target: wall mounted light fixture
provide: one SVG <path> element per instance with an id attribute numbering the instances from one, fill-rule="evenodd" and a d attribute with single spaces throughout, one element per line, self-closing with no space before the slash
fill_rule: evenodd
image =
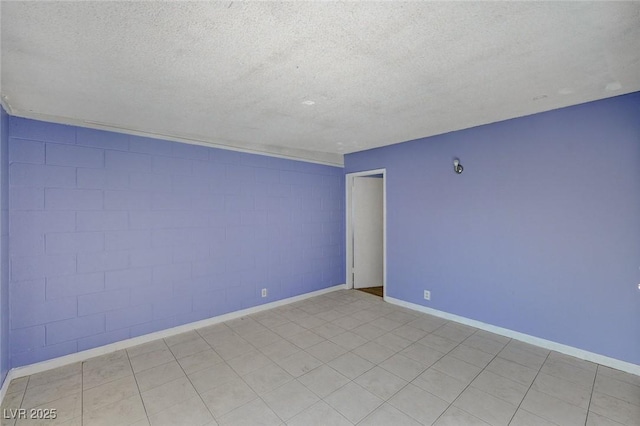
<path id="1" fill-rule="evenodd" d="M 464 169 L 462 165 L 460 164 L 460 160 L 457 158 L 456 158 L 453 160 L 454 170 L 457 174 L 461 174 L 462 173 Z"/>

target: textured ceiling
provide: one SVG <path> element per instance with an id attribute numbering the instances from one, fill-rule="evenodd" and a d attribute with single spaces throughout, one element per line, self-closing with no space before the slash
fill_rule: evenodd
<path id="1" fill-rule="evenodd" d="M 134 133 L 139 132 L 180 140 L 252 150 L 340 165 L 344 154 L 640 90 L 640 2 L 558 3 L 310 2 L 28 2 L 1 2 L 2 103 L 15 115 Z"/>

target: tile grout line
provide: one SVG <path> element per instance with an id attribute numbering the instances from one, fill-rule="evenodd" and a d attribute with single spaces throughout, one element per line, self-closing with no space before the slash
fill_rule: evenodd
<path id="1" fill-rule="evenodd" d="M 588 406 L 587 405 L 587 410 L 585 420 L 585 426 L 589 418 L 590 408 L 591 402 L 593 398 L 593 394 L 595 390 L 595 384 L 597 377 L 599 368 L 599 364 L 596 363 L 596 370 L 592 384 L 591 389 Z"/>
<path id="2" fill-rule="evenodd" d="M 138 390 L 138 394 L 144 410 L 147 421 L 150 424 L 149 414 L 148 414 L 146 405 L 142 397 L 142 393 L 139 386 L 137 378 L 132 366 L 130 357 L 128 352 L 125 348 L 125 353 L 127 357 L 128 362 L 131 369 L 132 374 Z"/>
<path id="3" fill-rule="evenodd" d="M 213 419 L 217 422 L 216 417 L 210 409 L 193 383 L 189 376 L 171 350 L 171 346 L 168 345 L 165 339 L 162 339 L 165 344 L 174 357 L 176 362 L 185 375 L 185 376 L 197 394 L 199 398 Z M 198 329 L 194 329 L 199 338 L 203 340 L 216 355 L 226 364 L 226 362 L 215 350 L 211 345 L 198 331 Z M 185 342 L 181 342 L 180 345 Z"/>
<path id="4" fill-rule="evenodd" d="M 501 350 L 497 352 L 489 362 L 471 379 L 469 383 L 447 407 L 435 420 L 433 423 L 434 424 L 439 420 L 450 407 L 454 406 L 454 404 L 465 391 L 470 387 L 473 382 L 486 368 L 493 360 L 497 358 L 499 353 L 505 348 L 512 339 L 508 339 L 510 340 L 505 344 Z M 465 342 L 469 338 L 477 333 L 478 329 L 477 328 L 475 332 L 466 338 L 448 352 L 445 356 L 449 354 L 454 350 Z M 485 421 L 474 415 L 459 407 L 455 407 L 464 412 L 472 416 L 472 417 L 480 419 L 481 421 Z M 443 372 L 442 373 L 450 377 L 453 377 Z M 458 361 L 467 362 L 462 360 Z M 457 359 L 455 356 L 451 355 Z M 451 321 L 447 322 L 450 323 Z"/>
<path id="5" fill-rule="evenodd" d="M 513 415 L 511 417 L 509 423 L 511 423 L 521 406 L 527 395 L 531 389 L 534 383 L 541 371 L 544 365 L 547 361 L 552 352 L 553 351 L 549 351 L 549 352 L 545 358 L 545 361 L 542 363 L 535 376 L 524 395 L 517 408 Z M 555 424 L 555 422 L 551 421 L 550 422 Z M 541 417 L 536 414 L 535 415 L 539 417 Z"/>

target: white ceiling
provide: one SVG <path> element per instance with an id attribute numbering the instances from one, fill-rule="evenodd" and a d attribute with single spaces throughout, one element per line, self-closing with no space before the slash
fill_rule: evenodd
<path id="1" fill-rule="evenodd" d="M 93 127 L 156 135 L 176 140 L 264 152 L 342 165 L 342 154 L 395 143 L 640 90 L 640 2 L 558 3 L 310 2 L 27 2 L 1 2 L 2 63 L 1 76 L 2 103 L 15 115 Z"/>

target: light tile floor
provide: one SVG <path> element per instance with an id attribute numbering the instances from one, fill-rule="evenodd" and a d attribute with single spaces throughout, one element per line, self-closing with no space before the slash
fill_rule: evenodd
<path id="1" fill-rule="evenodd" d="M 50 425 L 341 425 L 583 425 L 640 425 L 640 377 L 386 303 L 379 298 L 360 292 L 343 290 L 229 321 L 12 381 L 3 402 L 3 417 L 11 417 L 11 409 L 57 409 L 56 420 L 2 420 L 3 425 L 43 424 Z"/>

